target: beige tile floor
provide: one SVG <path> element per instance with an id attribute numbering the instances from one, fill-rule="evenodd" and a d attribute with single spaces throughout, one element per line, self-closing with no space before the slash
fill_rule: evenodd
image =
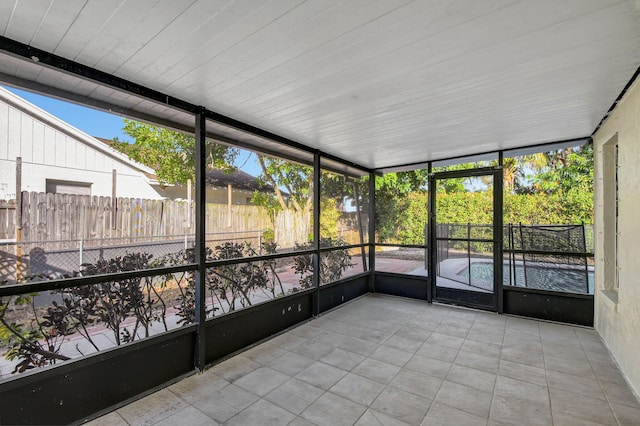
<path id="1" fill-rule="evenodd" d="M 598 425 L 640 425 L 640 405 L 613 362 L 597 334 L 592 330 L 398 298 L 371 293 L 215 366 L 93 421 L 92 425 L 323 425 Z"/>

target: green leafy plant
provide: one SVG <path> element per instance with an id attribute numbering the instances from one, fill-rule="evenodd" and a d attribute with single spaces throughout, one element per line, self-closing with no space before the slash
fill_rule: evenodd
<path id="1" fill-rule="evenodd" d="M 338 280 L 346 270 L 353 266 L 351 262 L 352 258 L 347 249 L 338 249 L 324 252 L 320 255 L 319 268 L 319 279 L 321 284 L 323 284 Z M 305 255 L 296 256 L 294 262 L 294 271 L 301 277 L 299 278 L 300 288 L 293 291 L 311 288 L 313 287 L 313 259 L 311 254 L 303 254 Z M 324 248 L 344 246 L 346 242 L 340 238 L 335 239 L 327 238 L 320 239 L 320 248 Z M 296 244 L 295 250 L 308 250 L 312 248 L 314 244 L 310 243 Z"/>

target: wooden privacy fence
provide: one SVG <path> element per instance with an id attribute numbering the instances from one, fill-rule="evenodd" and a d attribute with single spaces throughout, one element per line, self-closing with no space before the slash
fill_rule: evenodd
<path id="1" fill-rule="evenodd" d="M 15 200 L 0 200 L 0 240 L 11 240 L 15 238 L 15 225 L 14 221 L 15 217 L 15 211 L 16 205 Z"/>
<path id="2" fill-rule="evenodd" d="M 177 237 L 192 236 L 195 229 L 194 209 L 189 207 L 188 201 L 117 198 L 115 215 L 110 197 L 105 197 L 29 192 L 22 192 L 22 241 L 42 242 L 55 241 L 74 241 L 82 240 L 87 244 L 105 244 L 105 239 L 118 239 L 120 243 L 129 239 L 136 242 L 156 240 L 160 237 Z M 294 243 L 307 241 L 310 230 L 310 216 L 288 211 L 280 211 L 273 222 L 264 207 L 251 205 L 233 205 L 230 210 L 226 204 L 206 204 L 206 234 L 253 232 L 271 228 L 280 247 L 292 247 Z M 15 200 L 0 202 L 0 239 L 15 239 L 15 225 L 14 220 Z"/>

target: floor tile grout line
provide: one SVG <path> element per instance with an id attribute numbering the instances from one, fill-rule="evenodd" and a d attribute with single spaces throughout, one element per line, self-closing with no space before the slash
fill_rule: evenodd
<path id="1" fill-rule="evenodd" d="M 540 338 L 541 350 L 543 359 L 543 363 L 545 374 L 547 395 L 549 406 L 549 413 L 550 411 L 552 425 L 556 424 L 555 423 L 555 419 L 553 406 L 552 402 L 551 389 L 549 381 L 549 370 L 547 364 L 547 355 L 545 354 L 544 345 L 542 337 L 542 331 L 540 328 L 540 322 L 536 321 L 539 333 Z"/>
<path id="2" fill-rule="evenodd" d="M 487 425 L 491 420 L 492 416 L 492 412 L 494 404 L 494 401 L 496 397 L 496 390 L 497 382 L 500 370 L 500 366 L 502 359 L 502 351 L 503 353 L 505 335 L 506 335 L 507 320 L 505 319 L 503 326 L 502 340 L 500 346 L 500 353 L 498 357 L 498 366 L 496 371 L 496 375 L 493 388 L 491 401 L 487 418 Z"/>
<path id="3" fill-rule="evenodd" d="M 324 362 L 323 357 L 318 359 L 308 358 L 315 362 L 320 362 L 347 372 L 345 374 L 353 374 L 366 379 L 371 380 L 367 377 L 362 376 L 352 371 L 365 360 L 370 359 L 382 362 L 387 362 L 376 358 L 371 358 L 371 354 L 383 346 L 402 351 L 410 355 L 409 360 L 418 354 L 418 351 L 426 344 L 433 334 L 438 332 L 438 327 L 442 326 L 444 321 L 448 325 L 457 325 L 455 324 L 449 324 L 446 320 L 467 321 L 466 315 L 458 316 L 456 307 L 452 306 L 446 306 L 446 311 L 434 311 L 430 312 L 429 306 L 424 306 L 420 309 L 413 310 L 413 304 L 411 307 L 412 314 L 404 317 L 402 321 L 390 323 L 397 327 L 394 332 L 388 332 L 349 322 L 349 318 L 359 317 L 359 321 L 365 321 L 368 317 L 365 309 L 371 309 L 375 310 L 375 306 L 372 308 L 363 304 L 355 307 L 359 310 L 359 314 L 346 314 L 338 320 L 329 317 L 332 321 L 336 321 L 349 326 L 354 326 L 381 334 L 382 339 L 378 340 L 370 340 L 319 327 L 320 332 L 310 339 L 302 336 L 296 336 L 295 333 L 290 333 L 297 337 L 293 340 L 299 342 L 295 345 L 288 349 L 284 349 L 276 345 L 270 348 L 285 351 L 282 353 L 293 353 L 305 357 L 307 356 L 292 351 L 297 347 L 309 342 L 316 342 L 322 344 L 331 346 L 332 350 L 337 347 L 342 350 L 363 357 L 360 361 L 348 370 Z M 615 412 L 612 404 L 617 401 L 611 397 L 604 389 L 604 385 L 611 382 L 613 386 L 618 386 L 617 382 L 613 381 L 615 377 L 607 375 L 601 377 L 596 373 L 597 367 L 601 364 L 606 367 L 609 367 L 605 361 L 599 362 L 599 356 L 592 360 L 587 354 L 589 346 L 594 349 L 594 353 L 598 352 L 597 347 L 591 344 L 591 335 L 586 333 L 582 334 L 582 331 L 578 328 L 571 327 L 567 328 L 562 324 L 553 324 L 548 326 L 543 322 L 532 319 L 521 319 L 536 327 L 530 327 L 532 331 L 537 329 L 537 336 L 531 335 L 525 341 L 533 337 L 530 342 L 536 342 L 540 344 L 542 355 L 542 361 L 546 386 L 547 401 L 548 401 L 551 418 L 551 424 L 557 424 L 560 420 L 555 418 L 552 404 L 553 400 L 551 393 L 552 388 L 550 379 L 557 377 L 552 375 L 556 372 L 549 369 L 549 365 L 556 365 L 551 358 L 559 358 L 570 361 L 571 351 L 565 352 L 559 350 L 561 349 L 568 348 L 576 351 L 575 355 L 580 351 L 589 363 L 589 369 L 597 381 L 599 388 L 603 394 L 610 411 L 612 413 L 615 423 L 620 424 L 623 422 Z M 486 329 L 489 334 L 494 334 L 496 323 L 490 321 L 484 322 L 480 312 L 477 312 L 471 321 L 469 321 L 470 325 L 465 331 L 464 336 L 461 340 L 461 345 L 456 350 L 456 354 L 446 371 L 443 377 L 440 381 L 439 386 L 434 386 L 435 390 L 434 396 L 426 407 L 425 418 L 434 406 L 435 399 L 441 391 L 445 380 L 447 379 L 454 365 L 465 365 L 463 364 L 455 364 L 459 357 L 462 349 L 467 342 L 482 343 L 482 340 L 474 340 L 472 336 L 472 332 L 477 325 L 478 337 L 482 337 Z M 314 340 L 317 337 L 327 333 L 331 333 L 351 339 L 360 339 L 369 343 L 375 348 L 365 355 L 342 348 L 338 345 L 331 344 Z M 404 390 L 391 384 L 403 370 L 410 372 L 412 370 L 405 370 L 406 361 L 402 366 L 394 365 L 399 368 L 387 383 L 376 382 L 382 384 L 381 389 L 372 400 L 370 404 L 361 404 L 347 397 L 344 397 L 331 391 L 332 387 L 342 379 L 337 380 L 329 389 L 322 389 L 322 392 L 306 407 L 308 408 L 328 393 L 360 405 L 365 408 L 358 418 L 353 423 L 357 423 L 366 413 L 385 390 L 390 389 Z M 406 327 L 418 328 L 408 324 L 419 318 L 420 321 L 429 321 L 427 318 L 429 313 L 434 313 L 434 322 L 435 326 L 433 330 L 421 329 L 425 336 L 424 338 L 414 339 L 397 334 L 402 329 Z M 500 375 L 500 366 L 503 361 L 504 350 L 507 339 L 507 331 L 509 328 L 509 322 L 505 319 L 500 328 L 502 331 L 502 337 L 499 344 L 500 350 L 498 354 L 497 365 L 495 376 L 495 380 L 488 415 L 486 419 L 489 422 L 493 413 L 493 406 L 496 399 L 496 386 L 497 380 Z M 395 336 L 402 337 L 422 343 L 415 349 L 402 350 L 385 344 Z M 230 421 L 234 418 L 261 401 L 267 402 L 283 409 L 293 416 L 292 422 L 298 419 L 302 419 L 307 420 L 301 416 L 306 409 L 299 414 L 290 411 L 286 408 L 271 402 L 265 398 L 268 393 L 263 396 L 256 395 L 257 399 L 227 420 Z M 154 421 L 156 423 L 164 421 L 168 418 L 186 409 L 193 408 L 204 415 L 208 418 L 215 420 L 192 404 L 184 399 L 182 394 L 179 394 L 168 386 L 169 393 L 187 405 L 176 412 Z M 570 335 L 578 340 L 578 345 L 574 345 L 562 344 L 562 337 Z M 258 366 L 253 370 L 262 367 L 270 367 L 267 361 L 257 361 L 251 357 L 247 357 Z M 122 416 L 119 410 L 113 410 L 123 423 L 128 425 L 133 424 Z M 229 384 L 235 384 L 219 376 L 215 372 L 211 372 L 214 376 L 226 381 Z M 460 411 L 460 408 L 450 405 L 445 401 L 443 405 Z M 614 360 L 611 360 L 612 367 L 619 371 L 618 367 Z M 559 370 L 559 373 L 580 377 L 580 375 L 569 373 L 564 373 Z M 295 378 L 295 374 L 290 376 L 288 373 L 282 373 L 288 375 L 288 380 Z M 494 336 L 484 336 L 483 338 L 493 340 Z M 475 354 L 475 348 L 465 349 Z M 605 345 L 604 347 L 610 359 L 611 355 Z M 461 410 L 476 416 L 479 414 L 463 410 Z M 519 321 L 514 329 L 517 335 Z M 266 339 L 263 343 L 270 343 L 271 339 Z M 395 310 L 401 309 L 388 309 L 390 314 Z M 304 323 L 313 325 L 313 320 Z M 260 358 L 261 354 L 257 353 L 253 355 Z M 416 394 L 408 392 L 415 395 L 425 397 L 423 394 Z M 445 333 L 440 333 L 445 336 L 454 337 Z M 531 383 L 539 386 L 539 384 L 523 380 L 525 382 Z M 263 359 L 271 359 L 268 354 Z M 562 364 L 553 368 L 560 369 Z M 250 373 L 243 373 L 241 377 L 245 376 Z M 570 389 L 564 392 L 573 393 Z M 601 338 L 599 342 L 604 345 Z M 563 390 L 554 386 L 553 389 L 558 389 Z M 485 352 L 477 352 L 481 355 Z M 522 365 L 530 365 L 528 362 Z M 516 360 L 512 362 L 519 364 Z M 627 406 L 626 402 L 621 404 Z M 632 404 L 628 406 L 635 408 Z M 390 297 L 388 299 L 392 300 L 394 298 Z M 560 345 L 555 345 L 557 341 Z M 618 389 L 613 389 L 614 393 Z M 457 332 L 452 329 L 451 332 Z M 282 342 L 286 345 L 288 342 Z M 559 357 L 553 356 L 559 354 Z M 425 357 L 431 359 L 431 357 L 427 356 Z M 576 421 L 576 417 L 572 417 Z M 413 347 L 413 345 L 406 347 Z M 241 353 L 236 355 L 243 355 Z M 435 377 L 429 375 L 426 376 Z M 239 388 L 247 390 L 241 387 Z"/>
<path id="4" fill-rule="evenodd" d="M 463 341 L 463 343 L 457 350 L 456 356 L 450 364 L 450 365 L 443 377 L 439 387 L 430 403 L 428 408 L 423 419 L 423 423 L 426 417 L 431 409 L 438 395 L 442 389 L 442 387 L 453 366 L 462 346 L 469 332 L 468 330 Z M 449 310 L 445 316 L 445 317 L 450 314 L 451 310 Z M 474 320 L 475 322 L 475 317 Z"/>
<path id="5" fill-rule="evenodd" d="M 581 348 L 585 353 L 585 357 L 586 357 L 592 372 L 598 383 L 599 387 L 602 392 L 604 396 L 611 413 L 613 416 L 617 424 L 620 425 L 621 423 L 612 405 L 608 394 L 605 390 L 601 380 L 596 373 L 594 366 L 584 350 L 583 342 L 574 330 L 574 332 L 580 344 Z"/>
<path id="6" fill-rule="evenodd" d="M 379 397 L 390 385 L 393 380 L 399 374 L 403 367 L 399 367 L 398 373 L 395 374 L 388 383 L 384 384 L 384 387 L 378 392 L 376 396 L 373 400 L 371 404 L 368 404 L 363 412 L 352 424 L 356 424 L 369 409 L 371 409 L 371 406 Z M 364 359 L 357 364 L 349 370 L 348 369 L 347 374 L 351 373 L 359 377 L 376 382 L 375 380 L 359 375 L 358 373 L 353 371 L 356 367 L 366 360 L 370 358 L 371 353 L 375 352 L 375 350 L 368 355 L 364 356 Z M 358 402 L 340 395 L 331 392 L 331 388 L 328 388 L 322 395 L 316 399 L 316 401 L 321 398 L 324 394 L 329 393 L 338 397 L 346 399 L 357 404 L 359 404 Z M 378 348 L 383 345 L 384 341 L 383 343 L 378 344 Z M 384 361 L 378 360 L 374 358 L 372 359 L 382 362 L 386 362 Z M 403 323 L 403 325 L 410 321 L 408 320 Z M 410 319 L 412 319 L 418 314 L 416 314 Z M 322 362 L 321 359 L 317 361 Z M 336 384 L 341 380 L 340 378 Z M 391 336 L 395 335 L 394 332 Z M 385 341 L 389 339 L 388 337 Z M 310 407 L 313 403 L 309 405 Z M 344 349 L 342 350 L 349 351 Z M 376 383 L 383 384 L 378 382 Z M 339 334 L 339 332 L 335 332 Z M 332 387 L 336 385 L 334 384 Z M 373 330 L 376 331 L 378 330 Z M 348 336 L 351 337 L 353 336 Z M 360 355 L 362 354 L 357 354 Z"/>

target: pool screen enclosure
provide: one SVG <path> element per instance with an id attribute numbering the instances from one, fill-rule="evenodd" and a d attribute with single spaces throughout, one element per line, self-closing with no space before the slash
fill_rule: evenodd
<path id="1" fill-rule="evenodd" d="M 497 311 L 499 307 L 498 295 L 501 293 L 502 273 L 501 263 L 502 259 L 501 235 L 502 223 L 502 172 L 500 166 L 477 169 L 434 173 L 430 175 L 429 187 L 430 215 L 429 228 L 431 253 L 429 267 L 429 280 L 434 300 L 467 305 Z M 490 195 L 492 207 L 490 215 L 492 223 L 461 223 L 450 220 L 444 221 L 440 218 L 453 217 L 455 212 L 445 211 L 463 206 L 444 206 L 440 204 L 438 194 L 445 191 L 447 180 L 472 180 L 466 185 L 478 185 L 477 191 L 485 191 Z M 477 273 L 479 265 L 487 272 L 482 274 Z"/>

